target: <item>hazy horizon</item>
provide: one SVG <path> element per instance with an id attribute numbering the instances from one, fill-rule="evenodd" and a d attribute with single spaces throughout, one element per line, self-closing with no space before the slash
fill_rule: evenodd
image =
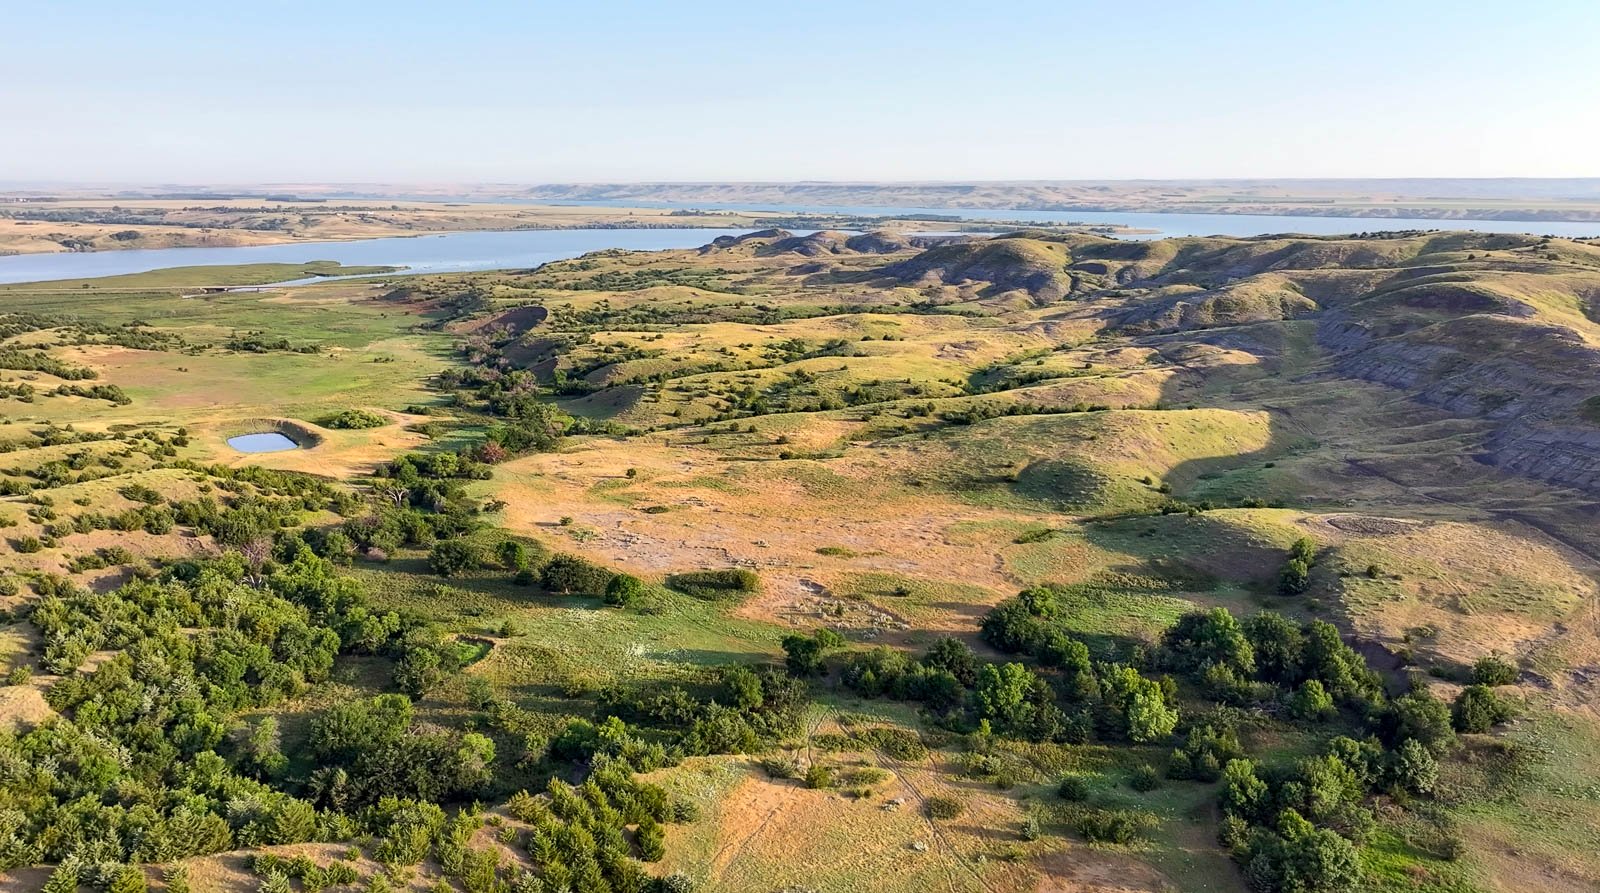
<path id="1" fill-rule="evenodd" d="M 1178 3 L 1146 3 L 1135 17 L 1109 6 L 1022 2 L 977 19 L 968 10 L 899 2 L 864 5 L 823 2 L 796 9 L 712 3 L 685 10 L 597 2 L 578 7 L 481 2 L 468 11 L 405 3 L 373 8 L 293 2 L 244 9 L 176 2 L 138 10 L 94 0 L 69 6 L 33 5 L 11 11 L 0 75 L 19 87 L 0 93 L 0 117 L 11 124 L 0 157 L 5 182 L 264 183 L 963 182 L 1267 179 L 1574 178 L 1597 173 L 1591 148 L 1600 138 L 1600 119 L 1583 111 L 1600 91 L 1590 36 L 1600 24 L 1600 6 L 1576 2 L 1531 3 L 1510 16 L 1488 3 L 1347 4 L 1318 9 L 1231 2 L 1202 9 Z"/>

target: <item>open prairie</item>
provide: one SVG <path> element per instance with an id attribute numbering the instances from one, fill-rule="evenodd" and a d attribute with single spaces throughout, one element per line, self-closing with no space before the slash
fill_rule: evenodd
<path id="1" fill-rule="evenodd" d="M 197 890 L 646 890 L 1190 891 L 1288 889 L 1310 876 L 1391 891 L 1579 890 L 1600 887 L 1600 822 L 1593 757 L 1600 749 L 1600 535 L 1594 527 L 1600 483 L 1600 247 L 1584 241 L 1460 233 L 1141 241 L 1031 230 L 990 238 L 764 231 L 683 252 L 599 252 L 528 271 L 412 276 L 204 293 L 186 270 L 0 289 L 0 701 L 0 857 L 14 890 L 132 873 Z M 267 283 L 301 271 L 208 267 L 205 285 Z M 229 438 L 271 431 L 296 448 L 246 455 Z M 86 769 L 69 785 L 49 768 L 69 760 Z M 501 205 L 521 226 L 555 219 Z"/>

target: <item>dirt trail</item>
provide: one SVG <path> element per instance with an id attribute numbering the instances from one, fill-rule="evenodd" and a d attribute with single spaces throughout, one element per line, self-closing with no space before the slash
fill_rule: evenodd
<path id="1" fill-rule="evenodd" d="M 980 886 L 989 893 L 997 893 L 978 870 L 950 842 L 926 811 L 927 799 L 908 772 L 909 764 L 888 754 L 874 746 L 872 750 L 881 765 L 892 773 L 899 782 L 911 795 L 936 847 L 940 853 L 966 870 Z M 951 891 L 957 889 L 954 876 L 949 878 Z M 850 725 L 841 723 L 848 731 Z"/>

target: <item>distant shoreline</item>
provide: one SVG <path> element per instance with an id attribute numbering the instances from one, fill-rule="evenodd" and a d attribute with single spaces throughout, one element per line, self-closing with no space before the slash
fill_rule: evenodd
<path id="1" fill-rule="evenodd" d="M 984 221 L 932 214 L 871 215 L 799 210 L 702 210 L 561 204 L 349 202 L 345 204 L 281 202 L 212 198 L 134 200 L 125 198 L 37 199 L 0 204 L 0 256 L 191 248 L 225 248 L 414 237 L 467 232 L 764 228 L 929 231 L 983 233 L 1002 228 L 1037 228 L 1113 236 L 1148 234 L 1158 230 L 1111 224 L 1067 221 Z"/>

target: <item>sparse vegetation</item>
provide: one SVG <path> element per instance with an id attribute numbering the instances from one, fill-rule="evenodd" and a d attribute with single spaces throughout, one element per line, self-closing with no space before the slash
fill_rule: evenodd
<path id="1" fill-rule="evenodd" d="M 410 276 L 381 299 L 333 282 L 271 302 L 250 292 L 181 301 L 156 280 L 71 286 L 71 299 L 0 285 L 0 345 L 12 357 L 0 401 L 27 414 L 0 431 L 0 525 L 7 527 L 0 621 L 7 731 L 0 732 L 0 872 L 22 869 L 30 888 L 135 888 L 143 864 L 173 866 L 165 887 L 183 893 L 247 857 L 250 888 L 518 891 L 680 889 L 923 889 L 974 876 L 1033 885 L 1052 864 L 1033 857 L 1091 843 L 1120 870 L 1147 859 L 1183 889 L 1467 891 L 1496 871 L 1598 878 L 1587 793 L 1600 734 L 1554 700 L 1586 705 L 1585 608 L 1599 594 L 1577 557 L 1591 536 L 1572 500 L 1547 498 L 1550 419 L 1572 420 L 1571 402 L 1507 423 L 1514 401 L 1479 411 L 1474 356 L 1563 382 L 1568 374 L 1499 330 L 1500 302 L 1515 302 L 1519 339 L 1540 326 L 1593 334 L 1565 294 L 1587 280 L 1592 246 L 1558 242 L 1564 273 L 1546 278 L 1536 241 L 1458 233 L 1140 243 L 1046 232 L 929 251 L 885 238 L 883 255 L 786 235 L 657 256 L 607 252 L 526 272 Z M 390 424 L 392 409 L 429 417 L 424 430 L 339 433 L 255 467 L 218 448 L 225 425 L 204 408 L 213 390 L 256 419 L 304 419 L 347 431 Z M 1425 329 L 1441 365 L 1406 373 L 1451 382 L 1452 406 L 1404 406 L 1394 385 L 1350 376 L 1407 360 Z M 802 827 L 816 854 L 779 846 L 759 822 L 780 798 L 782 827 Z M 1527 433 L 1540 448 L 1490 466 L 1464 451 L 1496 449 Z"/>

